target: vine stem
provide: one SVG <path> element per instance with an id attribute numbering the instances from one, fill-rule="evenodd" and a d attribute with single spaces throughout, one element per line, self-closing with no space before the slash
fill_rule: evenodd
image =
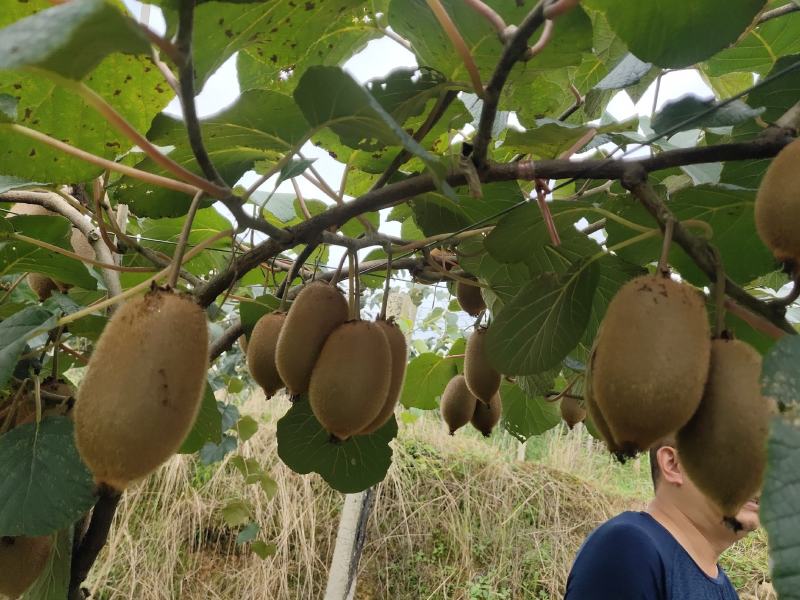
<path id="1" fill-rule="evenodd" d="M 387 258 L 386 279 L 384 289 L 384 296 L 383 296 L 379 320 L 386 320 L 386 316 L 389 298 L 391 277 L 392 261 L 392 251 L 391 244 L 387 244 L 386 247 Z"/>
<path id="2" fill-rule="evenodd" d="M 198 187 L 181 181 L 157 175 L 102 158 L 40 132 L 18 124 L 8 124 L 8 128 L 18 133 L 59 150 L 65 153 L 107 170 L 114 171 L 157 186 L 189 194 L 197 193 Z"/>
<path id="3" fill-rule="evenodd" d="M 656 269 L 667 277 L 669 274 L 669 268 L 668 263 L 669 253 L 671 246 L 675 223 L 674 218 L 668 218 L 665 223 L 663 240 L 661 252 Z"/>
<path id="4" fill-rule="evenodd" d="M 65 316 L 58 321 L 55 326 L 62 326 L 71 323 L 105 308 L 114 305 L 147 289 L 153 283 L 169 275 L 174 270 L 171 264 L 155 275 L 137 285 L 126 290 L 120 294 Z M 219 240 L 233 235 L 233 230 L 229 229 L 218 233 L 204 240 L 185 254 L 183 258 L 183 263 L 187 262 L 214 243 Z"/>
<path id="5" fill-rule="evenodd" d="M 140 133 L 97 93 L 82 82 L 77 84 L 72 83 L 68 86 L 73 89 L 92 107 L 100 114 L 114 127 L 134 143 L 149 157 L 157 164 L 180 179 L 202 190 L 214 198 L 227 196 L 227 190 L 191 172 L 164 154 Z"/>
<path id="6" fill-rule="evenodd" d="M 279 309 L 279 311 L 286 311 L 288 302 L 288 293 L 292 282 L 304 264 L 311 254 L 316 248 L 318 244 L 314 243 L 308 243 L 305 247 L 298 255 L 296 259 L 292 264 L 278 292 L 281 299 Z"/>
<path id="7" fill-rule="evenodd" d="M 152 272 L 155 270 L 150 267 L 126 267 L 114 264 L 105 263 L 86 257 L 52 244 L 14 232 L 8 236 L 21 242 L 27 243 L 47 250 L 100 268 L 121 272 Z"/>
<path id="8" fill-rule="evenodd" d="M 486 19 L 497 32 L 499 34 L 503 34 L 506 28 L 506 24 L 502 17 L 495 11 L 481 0 L 465 0 L 465 3 L 476 12 Z"/>
<path id="9" fill-rule="evenodd" d="M 192 225 L 200 203 L 205 193 L 201 190 L 196 193 L 189 208 L 175 251 L 172 264 L 172 269 L 167 284 L 171 288 L 175 288 L 179 279 L 183 258 L 191 231 Z"/>
<path id="10" fill-rule="evenodd" d="M 342 255 L 336 271 L 332 278 L 330 279 L 329 284 L 331 286 L 336 286 L 341 276 L 345 260 L 347 260 L 348 256 L 348 252 L 346 250 Z"/>
<path id="11" fill-rule="evenodd" d="M 467 70 L 473 87 L 476 94 L 482 99 L 484 95 L 484 87 L 481 81 L 479 72 L 469 49 L 466 43 L 455 24 L 450 17 L 439 0 L 425 0 L 434 14 L 462 60 Z"/>

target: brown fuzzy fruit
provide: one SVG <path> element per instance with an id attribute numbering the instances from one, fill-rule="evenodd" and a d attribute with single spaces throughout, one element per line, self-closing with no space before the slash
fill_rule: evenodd
<path id="1" fill-rule="evenodd" d="M 776 412 L 773 401 L 762 396 L 760 383 L 762 362 L 760 354 L 747 344 L 737 340 L 716 339 L 712 342 L 711 365 L 704 396 L 699 408 L 687 425 L 677 433 L 677 446 L 681 463 L 689 477 L 720 509 L 725 517 L 734 517 L 745 503 L 759 493 L 766 465 L 766 449 L 770 418 Z"/>
<path id="2" fill-rule="evenodd" d="M 377 324 L 366 321 L 356 320 L 339 325 L 327 338 L 312 373 L 309 388 L 309 400 L 314 414 L 325 429 L 339 439 L 344 440 L 360 432 L 376 418 L 384 405 L 391 385 L 392 371 L 392 357 L 389 343 L 383 331 Z"/>
<path id="3" fill-rule="evenodd" d="M 609 451 L 616 455 L 621 456 L 619 445 L 614 440 L 607 423 L 593 399 L 591 384 L 592 378 L 591 374 L 593 361 L 595 355 L 593 346 L 587 366 L 584 382 L 584 403 L 586 408 L 588 419 L 588 425 L 587 429 L 594 435 L 598 435 L 606 444 Z"/>
<path id="4" fill-rule="evenodd" d="M 379 320 L 374 323 L 385 333 L 391 354 L 391 378 L 389 390 L 382 409 L 369 425 L 359 432 L 362 435 L 372 433 L 384 425 L 393 414 L 401 393 L 405 377 L 408 353 L 405 336 L 397 325 L 392 322 Z"/>
<path id="5" fill-rule="evenodd" d="M 484 403 L 489 403 L 500 387 L 501 375 L 490 365 L 486 355 L 486 337 L 487 329 L 481 328 L 473 332 L 467 341 L 465 353 L 464 375 L 469 389 L 477 399 Z"/>
<path id="6" fill-rule="evenodd" d="M 279 335 L 286 318 L 286 314 L 281 312 L 273 312 L 261 317 L 254 327 L 249 340 L 247 354 L 247 364 L 249 371 L 253 378 L 264 390 L 268 399 L 285 386 L 275 366 L 275 354 Z"/>
<path id="7" fill-rule="evenodd" d="M 500 420 L 502 409 L 502 402 L 499 392 L 493 395 L 488 404 L 481 402 L 476 402 L 475 410 L 471 419 L 471 424 L 486 437 L 490 436 L 493 429 Z"/>
<path id="8" fill-rule="evenodd" d="M 460 428 L 470 422 L 476 411 L 477 400 L 468 389 L 463 375 L 459 374 L 452 378 L 448 383 L 442 395 L 441 404 L 440 408 L 442 417 L 448 427 L 451 436 Z"/>
<path id="9" fill-rule="evenodd" d="M 481 288 L 476 285 L 470 285 L 459 280 L 456 285 L 456 296 L 459 304 L 464 311 L 471 316 L 477 316 L 487 308 L 481 293 Z"/>
<path id="10" fill-rule="evenodd" d="M 702 297 L 694 288 L 657 274 L 637 277 L 624 285 L 611 301 L 598 333 L 592 364 L 592 396 L 622 454 L 627 457 L 647 449 L 657 441 L 673 433 L 688 422 L 699 406 L 708 372 L 711 342 L 708 321 Z"/>
<path id="11" fill-rule="evenodd" d="M 586 410 L 580 406 L 577 400 L 573 397 L 569 396 L 564 396 L 560 402 L 560 410 L 562 418 L 571 430 L 579 423 L 583 422 L 586 417 Z"/>
<path id="12" fill-rule="evenodd" d="M 29 273 L 26 280 L 29 286 L 39 299 L 41 301 L 48 299 L 54 291 L 59 291 L 59 286 L 55 281 L 48 277 L 39 273 Z"/>
<path id="13" fill-rule="evenodd" d="M 122 305 L 114 314 L 106 326 L 91 357 L 78 392 L 74 418 L 77 449 L 97 481 L 121 490 L 131 481 L 148 475 L 177 451 L 195 421 L 200 406 L 208 368 L 208 334 L 205 311 L 189 298 L 165 291 L 155 290 Z"/>
<path id="14" fill-rule="evenodd" d="M 24 593 L 36 580 L 42 573 L 49 559 L 52 547 L 52 538 L 48 536 L 40 537 L 21 537 L 0 537 L 0 596 L 15 599 Z"/>
<path id="15" fill-rule="evenodd" d="M 779 261 L 787 263 L 795 273 L 800 265 L 800 169 L 800 140 L 795 140 L 781 150 L 771 163 L 760 184 L 755 203 L 755 222 L 758 233 L 762 240 Z"/>
<path id="16" fill-rule="evenodd" d="M 281 331 L 276 350 L 276 363 L 277 369 L 290 394 L 294 396 L 308 391 L 313 368 L 330 333 L 348 319 L 348 306 L 344 297 L 338 289 L 323 282 L 314 282 L 304 288 L 293 302 Z"/>

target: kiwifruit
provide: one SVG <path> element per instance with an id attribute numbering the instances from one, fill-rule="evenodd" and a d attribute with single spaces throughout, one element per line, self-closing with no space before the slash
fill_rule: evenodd
<path id="1" fill-rule="evenodd" d="M 393 322 L 378 319 L 375 323 L 385 334 L 391 353 L 391 377 L 389 390 L 382 409 L 369 425 L 359 432 L 361 435 L 372 433 L 384 425 L 393 413 L 399 399 L 404 382 L 408 355 L 408 350 L 405 336 L 398 326 Z"/>
<path id="2" fill-rule="evenodd" d="M 327 338 L 314 366 L 309 386 L 309 401 L 316 418 L 326 430 L 340 440 L 345 440 L 361 431 L 375 419 L 384 406 L 391 385 L 392 373 L 392 357 L 389 343 L 381 327 L 369 321 L 355 320 L 340 324 Z"/>
<path id="3" fill-rule="evenodd" d="M 592 358 L 591 387 L 592 398 L 603 417 L 622 456 L 632 456 L 674 432 L 687 423 L 699 405 L 709 368 L 710 344 L 709 324 L 702 297 L 694 288 L 658 274 L 637 277 L 625 284 L 612 299 L 599 329 Z"/>
<path id="4" fill-rule="evenodd" d="M 574 397 L 566 395 L 560 400 L 560 410 L 562 418 L 568 426 L 571 431 L 578 423 L 583 422 L 586 417 L 586 411 L 578 402 Z"/>
<path id="5" fill-rule="evenodd" d="M 481 288 L 477 285 L 470 285 L 459 280 L 456 285 L 456 294 L 457 300 L 462 309 L 471 316 L 477 316 L 487 308 L 481 293 Z"/>
<path id="6" fill-rule="evenodd" d="M 755 203 L 755 222 L 758 233 L 762 240 L 778 260 L 787 264 L 790 270 L 796 273 L 800 264 L 800 169 L 800 138 L 783 148 L 772 161 L 760 184 Z"/>
<path id="7" fill-rule="evenodd" d="M 491 398 L 489 403 L 476 402 L 475 410 L 470 421 L 474 428 L 482 433 L 484 437 L 489 437 L 493 429 L 500 420 L 502 409 L 502 402 L 499 392 L 496 392 Z"/>
<path id="8" fill-rule="evenodd" d="M 77 228 L 73 227 L 71 233 L 70 244 L 74 252 L 84 258 L 95 259 L 96 255 L 94 249 L 86 236 Z"/>
<path id="9" fill-rule="evenodd" d="M 129 482 L 146 476 L 176 452 L 193 425 L 200 406 L 208 368 L 208 334 L 205 311 L 188 297 L 161 290 L 153 290 L 145 295 L 129 301 L 117 310 L 107 324 L 90 359 L 78 392 L 74 418 L 77 449 L 98 482 L 121 491 Z"/>
<path id="10" fill-rule="evenodd" d="M 483 403 L 489 403 L 500 387 L 501 375 L 490 364 L 486 356 L 486 328 L 479 328 L 474 331 L 467 341 L 465 353 L 464 374 L 467 385 L 475 397 Z"/>
<path id="11" fill-rule="evenodd" d="M 52 547 L 52 540 L 51 536 L 33 537 L 21 537 L 0 537 L 0 595 L 12 599 L 18 598 L 31 586 L 42 573 L 48 562 Z"/>
<path id="12" fill-rule="evenodd" d="M 448 383 L 442 395 L 440 409 L 443 420 L 447 425 L 451 436 L 460 428 L 470 422 L 476 411 L 477 400 L 468 389 L 464 376 L 460 374 L 453 377 Z"/>
<path id="13" fill-rule="evenodd" d="M 41 301 L 48 299 L 52 294 L 54 292 L 60 289 L 57 283 L 52 279 L 39 273 L 29 273 L 26 279 L 29 286 L 39 299 Z"/>
<path id="14" fill-rule="evenodd" d="M 286 318 L 286 313 L 280 312 L 272 312 L 260 318 L 254 327 L 250 337 L 247 353 L 247 364 L 249 371 L 253 378 L 264 390 L 267 398 L 271 397 L 278 391 L 283 388 L 284 384 L 275 366 L 275 353 L 279 335 Z"/>
<path id="15" fill-rule="evenodd" d="M 344 297 L 338 289 L 323 282 L 314 282 L 301 290 L 291 307 L 280 333 L 276 350 L 276 368 L 291 395 L 302 394 L 308 390 L 311 373 L 326 340 L 333 330 L 348 319 L 348 306 Z"/>
<path id="16" fill-rule="evenodd" d="M 677 447 L 681 464 L 691 480 L 719 507 L 725 517 L 733 517 L 746 502 L 759 493 L 767 461 L 766 448 L 770 418 L 776 412 L 773 401 L 762 396 L 760 383 L 762 362 L 760 354 L 747 344 L 739 340 L 717 339 L 712 342 L 710 369 L 704 395 L 699 408 L 687 425 L 677 432 Z"/>

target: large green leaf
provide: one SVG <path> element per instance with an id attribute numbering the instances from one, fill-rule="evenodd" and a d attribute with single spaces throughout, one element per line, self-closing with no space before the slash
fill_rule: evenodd
<path id="1" fill-rule="evenodd" d="M 128 54 L 149 54 L 150 44 L 140 28 L 114 4 L 105 0 L 73 0 L 45 10 L 13 23 L 0 31 L 0 70 L 32 68 L 51 72 L 61 77 L 78 80 L 82 79 L 100 63 L 104 57 L 114 52 Z"/>
<path id="2" fill-rule="evenodd" d="M 483 241 L 477 238 L 473 238 L 459 245 L 459 252 L 463 253 L 459 259 L 460 266 L 472 274 L 478 277 L 490 287 L 483 289 L 483 294 L 489 306 L 493 312 L 499 312 L 503 305 L 513 299 L 519 291 L 532 278 L 528 267 L 523 262 L 507 263 L 498 262 L 485 248 Z"/>
<path id="3" fill-rule="evenodd" d="M 438 401 L 447 384 L 457 373 L 457 364 L 453 359 L 433 353 L 423 353 L 411 360 L 407 367 L 406 376 L 400 401 L 404 407 L 431 410 L 438 407 Z"/>
<path id="4" fill-rule="evenodd" d="M 252 90 L 242 94 L 232 106 L 202 121 L 202 131 L 206 149 L 223 179 L 232 185 L 258 161 L 275 162 L 287 152 L 300 145 L 309 133 L 308 124 L 292 98 L 283 94 L 261 90 Z M 190 196 L 150 185 L 127 177 L 121 179 L 117 192 L 118 201 L 129 204 L 138 216 L 161 217 L 172 217 L 186 214 L 191 203 Z M 175 146 L 169 157 L 195 173 L 201 173 L 188 142 L 185 127 L 182 120 L 160 115 L 154 122 L 148 136 L 155 143 L 161 146 Z M 149 157 L 138 164 L 137 168 L 167 176 L 166 170 L 156 166 Z"/>
<path id="5" fill-rule="evenodd" d="M 207 442 L 220 443 L 222 435 L 222 420 L 212 388 L 206 384 L 199 412 L 192 428 L 180 448 L 179 453 L 186 454 L 192 454 L 199 451 Z"/>
<path id="6" fill-rule="evenodd" d="M 558 404 L 545 401 L 544 397 L 530 397 L 517 386 L 504 381 L 501 386 L 500 392 L 502 400 L 502 423 L 505 429 L 518 440 L 523 443 L 529 438 L 540 434 L 556 426 L 561 420 Z"/>
<path id="7" fill-rule="evenodd" d="M 735 41 L 748 26 L 764 5 L 764 0 L 670 0 L 649 0 L 645 2 L 619 2 L 615 0 L 588 0 L 587 5 L 604 11 L 612 28 L 639 59 L 664 67 L 685 67 L 708 58 Z"/>
<path id="8" fill-rule="evenodd" d="M 638 126 L 638 120 L 632 119 L 622 122 L 614 122 L 603 125 L 573 125 L 547 118 L 537 120 L 534 126 L 525 131 L 510 130 L 506 135 L 503 148 L 507 147 L 515 154 L 521 152 L 540 159 L 557 158 L 568 150 L 592 129 L 599 134 L 635 131 Z"/>
<path id="9" fill-rule="evenodd" d="M 774 418 L 771 429 L 768 450 L 768 466 L 761 501 L 761 520 L 769 535 L 770 556 L 772 564 L 771 572 L 774 585 L 782 600 L 800 600 L 800 429 L 779 418 Z"/>
<path id="10" fill-rule="evenodd" d="M 800 52 L 800 13 L 795 12 L 768 21 L 751 30 L 734 45 L 716 54 L 706 62 L 705 71 L 713 77 L 737 71 L 754 72 L 763 75 L 771 69 L 779 57 Z M 784 0 L 775 0 L 769 3 L 769 10 L 788 3 Z"/>
<path id="11" fill-rule="evenodd" d="M 4 474 L 0 482 L 0 496 L 4 499 L 0 507 L 0 536 L 14 536 L 21 535 L 34 536 L 47 535 L 71 525 L 91 508 L 95 502 L 93 477 L 81 460 L 75 447 L 72 421 L 65 417 L 46 417 L 39 424 L 31 423 L 17 427 L 0 437 L 0 471 Z"/>
<path id="12" fill-rule="evenodd" d="M 740 99 L 708 113 L 708 109 L 716 104 L 714 99 L 704 99 L 693 95 L 689 95 L 668 103 L 652 118 L 651 126 L 656 134 L 673 134 L 685 130 L 709 127 L 723 127 L 736 125 L 754 118 L 764 113 L 764 108 L 752 108 Z"/>
<path id="13" fill-rule="evenodd" d="M 578 343 L 583 335 L 590 317 L 593 298 L 599 275 L 599 268 L 595 261 L 582 261 L 577 263 L 566 273 L 559 275 L 548 273 L 540 275 L 523 287 L 514 299 L 506 305 L 490 326 L 487 336 L 487 351 L 490 361 L 500 372 L 510 375 L 526 375 L 545 371 L 559 364 Z"/>
<path id="14" fill-rule="evenodd" d="M 319 424 L 312 411 L 307 397 L 303 396 L 293 403 L 286 415 L 279 420 L 277 426 L 278 455 L 284 463 L 297 473 L 304 474 L 316 472 L 333 488 L 344 493 L 355 493 L 366 489 L 382 480 L 391 464 L 392 450 L 388 443 L 397 436 L 397 424 L 393 415 L 386 424 L 372 434 L 354 436 L 343 442 L 332 441 L 329 433 Z"/>
<path id="15" fill-rule="evenodd" d="M 55 325 L 56 319 L 50 312 L 38 306 L 32 306 L 20 311 L 0 323 L 0 389 L 4 388 L 10 377 L 25 347 L 28 340 L 47 331 Z"/>
<path id="16" fill-rule="evenodd" d="M 764 358 L 762 374 L 763 395 L 773 398 L 786 408 L 800 406 L 800 372 L 797 367 L 800 362 L 800 336 L 785 336 L 774 345 L 770 351 Z"/>
<path id="17" fill-rule="evenodd" d="M 62 282 L 80 286 L 86 289 L 96 289 L 97 282 L 82 262 L 32 244 L 14 239 L 4 241 L 0 234 L 0 274 L 35 272 L 50 276 Z M 9 225 L 18 233 L 72 251 L 69 241 L 72 228 L 67 220 L 61 217 L 41 216 L 18 216 L 7 220 L 3 225 Z"/>

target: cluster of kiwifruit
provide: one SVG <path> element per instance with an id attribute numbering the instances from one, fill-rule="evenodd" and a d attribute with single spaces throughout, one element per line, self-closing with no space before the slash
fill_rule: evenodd
<path id="1" fill-rule="evenodd" d="M 154 288 L 146 294 L 128 301 L 115 312 L 107 324 L 91 356 L 78 392 L 74 412 L 76 444 L 79 452 L 97 482 L 121 492 L 130 482 L 144 477 L 153 471 L 177 451 L 192 427 L 198 413 L 205 385 L 208 366 L 208 332 L 205 311 L 190 298 L 165 289 Z"/>
<path id="2" fill-rule="evenodd" d="M 762 396 L 760 390 L 761 356 L 744 342 L 722 337 L 712 340 L 703 298 L 697 289 L 658 273 L 638 277 L 625 284 L 611 301 L 601 325 L 590 357 L 584 396 L 591 419 L 611 450 L 620 458 L 629 457 L 677 434 L 677 446 L 683 467 L 690 478 L 719 508 L 726 517 L 734 517 L 743 504 L 759 492 L 766 461 L 766 440 L 773 403 Z"/>
<path id="3" fill-rule="evenodd" d="M 502 409 L 502 404 L 499 392 L 501 376 L 488 362 L 485 349 L 486 328 L 478 328 L 468 339 L 465 352 L 464 373 L 455 376 L 448 383 L 442 395 L 440 408 L 442 417 L 452 435 L 463 426 L 470 423 L 487 438 L 500 420 Z"/>
<path id="4" fill-rule="evenodd" d="M 39 273 L 30 273 L 27 277 L 27 283 L 41 301 L 47 300 L 53 292 L 58 291 L 64 292 L 69 290 L 70 284 L 52 279 Z M 74 253 L 86 258 L 95 260 L 95 252 L 85 235 L 74 226 L 71 231 L 70 244 Z M 13 205 L 7 218 L 15 216 L 55 216 L 56 214 L 39 205 L 19 203 Z"/>
<path id="5" fill-rule="evenodd" d="M 8 398 L 0 403 L 0 431 L 21 426 L 35 421 L 39 410 L 42 418 L 55 415 L 71 417 L 74 400 L 74 388 L 64 380 L 44 379 L 37 389 L 28 382 L 24 383 L 24 387 L 12 390 Z M 42 573 L 48 561 L 53 543 L 53 536 L 28 537 L 24 536 L 0 537 L 0 597 L 16 598 L 26 591 Z"/>
<path id="6" fill-rule="evenodd" d="M 405 336 L 391 320 L 364 321 L 357 318 L 348 321 L 350 312 L 344 296 L 336 287 L 323 282 L 313 282 L 302 289 L 287 313 L 272 312 L 259 319 L 246 343 L 248 368 L 255 381 L 263 388 L 268 398 L 285 387 L 292 397 L 307 393 L 311 407 L 320 424 L 338 440 L 345 440 L 353 436 L 373 433 L 390 419 L 399 398 L 405 375 L 407 352 Z"/>

